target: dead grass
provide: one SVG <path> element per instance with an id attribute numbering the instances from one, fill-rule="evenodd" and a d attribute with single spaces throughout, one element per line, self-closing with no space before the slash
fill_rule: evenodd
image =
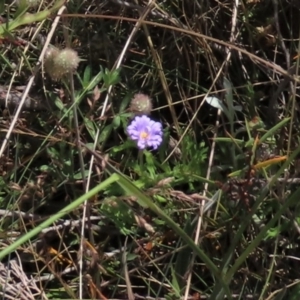
<path id="1" fill-rule="evenodd" d="M 199 246 L 223 273 L 233 299 L 276 299 L 277 295 L 296 299 L 300 275 L 297 266 L 299 225 L 298 206 L 295 202 L 285 208 L 284 204 L 298 192 L 298 117 L 299 9 L 297 1 L 237 1 L 237 7 L 230 1 L 161 1 L 73 1 L 69 2 L 59 16 L 53 15 L 43 21 L 24 26 L 5 35 L 0 46 L 0 104 L 4 110 L 0 121 L 1 139 L 1 250 L 107 178 L 106 170 L 110 164 L 127 176 L 170 216 Z M 225 299 L 223 291 L 217 296 L 218 283 L 208 266 L 193 254 L 181 237 L 154 213 L 141 207 L 137 199 L 124 194 L 116 184 L 70 212 L 3 259 L 0 266 L 1 293 L 3 299 L 153 299 Z M 154 99 L 152 117 L 163 122 L 166 133 L 166 144 L 157 155 L 144 157 L 144 167 L 137 167 L 138 153 L 128 145 L 124 129 L 131 116 L 128 110 L 130 99 L 136 91 L 146 93 Z M 77 74 L 63 82 L 52 82 L 37 61 L 42 61 L 47 42 L 59 48 L 72 47 L 82 58 Z M 214 95 L 226 103 L 225 78 L 232 84 L 233 104 L 243 107 L 231 123 L 223 112 L 212 107 L 206 101 L 207 97 Z M 259 162 L 271 160 L 271 156 L 288 157 L 266 171 L 255 168 Z M 258 158 L 259 141 L 267 131 L 272 144 L 266 138 L 268 157 Z M 264 132 L 251 126 L 251 140 L 247 134 L 246 124 L 257 124 L 260 118 L 264 124 Z M 14 5 L 6 6 L 3 11 L 3 22 L 13 15 Z M 95 148 L 102 156 L 94 156 L 80 142 Z M 288 116 L 292 120 L 273 130 L 273 126 L 283 121 Z M 236 179 L 227 178 L 228 173 L 241 170 Z M 246 141 L 236 153 L 231 150 L 240 141 Z M 275 174 L 279 178 L 274 185 L 266 186 Z M 218 138 L 228 138 L 227 144 L 217 143 Z M 208 208 L 208 198 L 219 204 Z M 287 160 L 286 174 L 279 167 Z M 42 11 L 48 4 L 45 0 L 40 7 Z M 276 224 L 267 225 L 275 217 Z M 115 76 L 115 82 L 105 82 Z M 282 217 L 275 216 L 282 209 Z M 119 68 L 121 73 L 112 73 Z M 295 152 L 293 160 L 288 159 Z"/>

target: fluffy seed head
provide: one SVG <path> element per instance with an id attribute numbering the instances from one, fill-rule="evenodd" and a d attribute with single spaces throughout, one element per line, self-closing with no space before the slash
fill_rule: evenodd
<path id="1" fill-rule="evenodd" d="M 67 73 L 68 72 L 74 72 L 77 68 L 80 60 L 76 51 L 75 51 L 71 49 L 67 48 L 65 49 L 60 51 L 58 55 L 56 56 L 55 61 L 56 66 L 58 66 L 65 69 Z"/>
<path id="2" fill-rule="evenodd" d="M 45 54 L 44 61 L 44 66 L 46 71 L 52 78 L 57 77 L 55 65 L 54 67 L 54 61 L 56 57 L 59 53 L 59 51 L 57 48 L 50 46 L 49 46 Z"/>
<path id="3" fill-rule="evenodd" d="M 130 111 L 131 111 L 137 115 L 149 115 L 152 109 L 152 99 L 147 95 L 140 93 L 136 93 L 130 103 Z"/>
<path id="4" fill-rule="evenodd" d="M 73 50 L 68 48 L 61 50 L 59 50 L 55 48 L 49 48 L 45 56 L 45 68 L 47 72 L 51 77 L 52 79 L 57 80 L 61 79 L 63 76 L 69 73 L 73 73 L 77 68 L 80 61 L 80 59 L 78 56 L 77 52 Z"/>

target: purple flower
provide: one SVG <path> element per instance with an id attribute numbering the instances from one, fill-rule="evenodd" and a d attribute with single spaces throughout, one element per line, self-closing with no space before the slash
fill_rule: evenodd
<path id="1" fill-rule="evenodd" d="M 129 135 L 132 140 L 137 141 L 137 145 L 139 149 L 144 149 L 147 147 L 151 147 L 156 150 L 162 142 L 162 127 L 161 123 L 153 121 L 148 116 L 142 115 L 144 116 L 137 116 L 132 120 L 131 124 L 127 127 L 127 131 Z"/>

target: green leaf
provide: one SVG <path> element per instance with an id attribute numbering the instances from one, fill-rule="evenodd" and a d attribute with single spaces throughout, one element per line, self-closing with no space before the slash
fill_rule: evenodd
<path id="1" fill-rule="evenodd" d="M 92 138 L 95 139 L 96 134 L 97 130 L 95 123 L 91 120 L 87 118 L 84 118 L 84 122 L 85 126 L 89 133 Z"/>
<path id="2" fill-rule="evenodd" d="M 101 130 L 101 133 L 99 137 L 99 142 L 100 144 L 106 141 L 110 135 L 112 130 L 113 130 L 113 126 L 114 125 L 110 124 L 106 126 L 105 126 L 103 130 Z"/>
<path id="3" fill-rule="evenodd" d="M 40 165 L 40 169 L 39 167 L 40 171 L 44 172 L 48 172 L 52 170 L 52 167 L 48 165 L 42 165 L 41 167 Z"/>
<path id="4" fill-rule="evenodd" d="M 134 260 L 139 258 L 140 257 L 136 254 L 132 253 L 128 253 L 126 259 L 127 262 L 131 261 L 135 261 Z"/>
<path id="5" fill-rule="evenodd" d="M 103 74 L 103 78 L 105 85 L 107 88 L 112 85 L 114 85 L 119 82 L 120 78 L 119 76 L 120 70 L 121 69 L 110 71 L 107 69 L 106 68 Z"/>
<path id="6" fill-rule="evenodd" d="M 64 105 L 62 101 L 57 97 L 56 97 L 54 101 L 54 102 L 56 106 L 60 111 L 64 111 L 66 110 Z"/>
<path id="7" fill-rule="evenodd" d="M 102 72 L 99 72 L 92 80 L 88 80 L 85 84 L 84 80 L 82 81 L 78 75 L 78 77 L 80 80 L 84 88 L 76 98 L 76 103 L 80 104 L 82 100 L 88 92 L 94 91 L 93 90 L 98 83 L 103 79 L 102 76 L 103 75 Z M 101 89 L 100 92 L 104 90 L 105 89 Z M 86 76 L 88 76 L 87 74 Z"/>
<path id="8" fill-rule="evenodd" d="M 127 94 L 121 101 L 120 106 L 119 113 L 121 113 L 125 111 L 129 104 L 132 98 L 132 95 L 131 94 Z"/>
<path id="9" fill-rule="evenodd" d="M 171 265 L 171 273 L 172 279 L 172 283 L 173 293 L 174 291 L 177 298 L 178 300 L 181 296 L 180 291 L 180 289 L 181 291 L 180 286 L 177 279 L 176 274 L 173 267 Z"/>
<path id="10" fill-rule="evenodd" d="M 72 177 L 76 180 L 79 180 L 87 178 L 89 174 L 89 170 L 84 170 L 84 178 L 82 178 L 82 174 L 83 173 L 79 172 Z"/>
<path id="11" fill-rule="evenodd" d="M 13 16 L 13 19 L 16 19 L 21 16 L 25 13 L 26 13 L 27 9 L 28 9 L 29 5 L 28 5 L 26 0 L 20 0 L 17 9 Z"/>
<path id="12" fill-rule="evenodd" d="M 52 13 L 56 12 L 59 8 L 65 4 L 65 0 L 57 0 L 51 8 L 49 9 L 44 10 L 34 14 L 23 14 L 22 16 L 22 10 L 18 11 L 17 12 L 18 17 L 7 23 L 3 24 L 0 25 L 0 38 L 3 37 L 5 31 L 7 30 L 11 31 L 17 28 L 23 26 L 21 25 L 31 24 L 35 22 L 39 22 L 44 20 L 48 18 Z"/>
<path id="13" fill-rule="evenodd" d="M 160 203 L 163 204 L 167 202 L 167 200 L 164 196 L 163 198 L 162 196 L 157 194 L 157 195 L 152 196 L 156 199 L 154 200 L 156 200 Z"/>
<path id="14" fill-rule="evenodd" d="M 112 125 L 113 125 L 113 129 L 115 129 L 115 130 L 119 128 L 121 123 L 121 120 L 119 115 L 116 115 L 113 120 Z"/>
<path id="15" fill-rule="evenodd" d="M 83 83 L 83 88 L 89 87 L 88 86 L 90 82 L 91 74 L 91 68 L 88 64 L 88 67 L 87 65 L 84 71 L 82 85 Z"/>

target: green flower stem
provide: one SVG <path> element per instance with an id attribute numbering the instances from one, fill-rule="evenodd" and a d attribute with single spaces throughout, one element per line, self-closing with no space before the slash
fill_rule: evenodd
<path id="1" fill-rule="evenodd" d="M 143 173 L 144 169 L 143 158 L 143 150 L 139 150 L 138 154 L 138 158 L 140 166 L 141 173 Z"/>

